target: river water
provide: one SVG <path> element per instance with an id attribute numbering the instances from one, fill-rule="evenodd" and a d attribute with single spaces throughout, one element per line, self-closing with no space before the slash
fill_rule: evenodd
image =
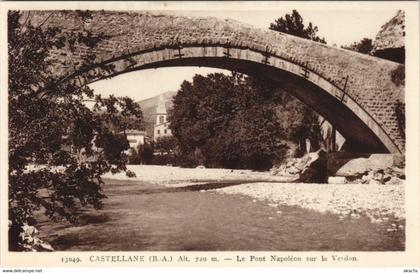
<path id="1" fill-rule="evenodd" d="M 251 251 L 311 251 L 315 250 L 370 251 L 387 251 L 404 250 L 405 235 L 403 231 L 388 232 L 386 223 L 372 223 L 366 218 L 340 220 L 337 215 L 319 213 L 314 211 L 289 206 L 273 207 L 262 201 L 254 200 L 250 197 L 239 195 L 225 195 L 209 190 L 230 185 L 226 183 L 203 183 L 197 186 L 183 186 L 168 188 L 139 181 L 106 180 L 104 190 L 108 198 L 104 200 L 104 208 L 98 211 L 91 209 L 81 210 L 79 224 L 74 227 L 64 222 L 52 223 L 41 216 L 38 226 L 41 238 L 49 241 L 56 250 L 81 251 Z"/>

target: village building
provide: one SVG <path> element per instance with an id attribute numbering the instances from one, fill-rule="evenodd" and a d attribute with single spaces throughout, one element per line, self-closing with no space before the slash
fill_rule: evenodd
<path id="1" fill-rule="evenodd" d="M 154 127 L 154 138 L 155 142 L 159 137 L 167 136 L 171 136 L 172 134 L 171 130 L 169 127 L 168 116 L 163 96 L 162 93 L 159 97 L 159 100 L 156 112 L 156 119 Z"/>
<path id="2" fill-rule="evenodd" d="M 137 130 L 127 130 L 126 133 L 127 139 L 129 143 L 130 147 L 137 150 L 138 146 L 146 143 L 149 141 L 149 137 L 147 135 L 145 131 Z"/>

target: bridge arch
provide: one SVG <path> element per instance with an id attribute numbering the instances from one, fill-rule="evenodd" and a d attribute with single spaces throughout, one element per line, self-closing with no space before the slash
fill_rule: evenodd
<path id="1" fill-rule="evenodd" d="M 220 20 L 213 18 L 192 18 L 136 12 L 95 12 L 92 21 L 96 23 L 90 27 L 92 31 L 101 31 L 109 38 L 100 43 L 95 52 L 97 58 L 92 66 L 83 70 L 76 65 L 72 68 L 56 66 L 57 71 L 63 74 L 63 79 L 76 81 L 83 85 L 103 79 L 103 67 L 110 67 L 107 77 L 143 69 L 174 66 L 203 66 L 233 70 L 254 76 L 270 79 L 314 109 L 335 126 L 351 145 L 353 151 L 402 153 L 404 149 L 404 140 L 398 126 L 395 108 L 397 101 L 404 101 L 404 86 L 395 84 L 392 80 L 392 72 L 398 69 L 399 64 L 283 34 L 271 31 L 258 29 L 230 20 Z M 56 12 L 50 16 L 48 24 L 74 31 L 83 27 L 71 12 Z M 81 47 L 71 56 L 66 56 L 75 62 L 84 56 L 85 51 Z M 41 19 L 43 12 L 38 12 Z M 58 57 L 63 52 L 56 52 Z"/>

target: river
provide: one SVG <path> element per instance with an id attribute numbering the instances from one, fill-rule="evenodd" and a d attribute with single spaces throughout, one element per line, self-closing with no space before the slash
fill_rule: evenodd
<path id="1" fill-rule="evenodd" d="M 221 194 L 210 190 L 231 185 L 227 183 L 202 183 L 196 186 L 182 186 L 169 188 L 139 181 L 127 181 L 107 179 L 103 190 L 108 198 L 104 200 L 103 210 L 84 209 L 79 212 L 80 220 L 76 226 L 63 222 L 52 223 L 44 217 L 40 217 L 38 226 L 41 238 L 48 241 L 56 250 L 81 251 L 251 251 L 387 251 L 404 250 L 405 235 L 404 231 L 388 232 L 386 223 L 372 223 L 366 218 L 352 219 L 348 218 L 340 220 L 338 216 L 290 206 L 273 207 L 263 201 L 258 201 L 246 196 Z"/>

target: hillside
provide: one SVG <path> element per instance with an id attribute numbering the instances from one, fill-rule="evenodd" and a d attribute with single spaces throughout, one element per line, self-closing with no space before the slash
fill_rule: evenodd
<path id="1" fill-rule="evenodd" d="M 155 115 L 158 104 L 159 99 L 159 95 L 137 102 L 140 104 L 143 113 L 146 131 L 148 135 L 148 136 L 153 137 L 153 127 L 155 123 L 156 116 Z M 172 98 L 176 95 L 176 91 L 169 91 L 162 94 L 165 100 L 165 103 L 167 110 L 171 109 L 173 104 L 172 102 Z"/>

